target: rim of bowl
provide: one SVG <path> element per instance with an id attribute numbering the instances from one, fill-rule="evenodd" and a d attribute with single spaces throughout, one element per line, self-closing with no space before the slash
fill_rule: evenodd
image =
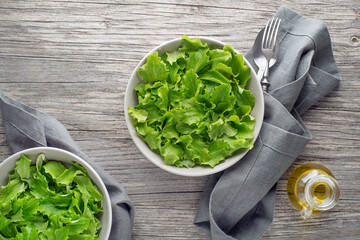
<path id="1" fill-rule="evenodd" d="M 145 55 L 136 66 L 131 75 L 127 85 L 124 100 L 124 111 L 126 124 L 129 132 L 135 144 L 140 151 L 147 159 L 158 167 L 166 171 L 177 175 L 191 177 L 197 177 L 211 175 L 227 169 L 239 161 L 248 153 L 249 149 L 243 152 L 227 158 L 222 162 L 213 168 L 209 168 L 200 166 L 195 166 L 192 168 L 179 168 L 175 166 L 165 164 L 161 155 L 151 150 L 138 134 L 132 124 L 132 121 L 129 116 L 127 108 L 130 106 L 129 101 L 130 95 L 133 94 L 133 90 L 130 86 L 137 74 L 138 76 L 137 70 L 145 63 L 147 58 L 152 52 L 157 51 L 159 52 L 159 56 L 165 52 L 168 45 L 176 44 L 181 45 L 181 38 L 175 38 L 159 45 Z M 264 99 L 260 82 L 257 78 L 255 71 L 247 59 L 243 56 L 244 61 L 251 71 L 251 80 L 254 80 L 256 87 L 261 93 L 256 99 L 255 104 L 257 103 L 261 105 L 259 115 L 256 119 L 253 142 L 255 142 L 260 132 L 262 126 L 264 115 Z M 190 39 L 199 38 L 204 44 L 204 42 L 211 46 L 223 46 L 226 44 L 216 39 L 205 37 L 189 37 Z M 162 161 L 159 162 L 153 159 L 154 154 L 161 158 Z M 234 48 L 236 54 L 240 53 Z M 198 171 L 194 171 L 194 169 L 201 169 Z M 254 110 L 254 107 L 251 112 Z"/>
<path id="2" fill-rule="evenodd" d="M 77 160 L 79 164 L 80 164 L 85 168 L 87 172 L 91 172 L 92 176 L 96 179 L 98 183 L 97 186 L 104 196 L 103 202 L 107 204 L 103 204 L 102 203 L 103 207 L 107 206 L 108 217 L 105 219 L 105 223 L 107 220 L 109 224 L 105 229 L 103 225 L 99 233 L 101 234 L 101 239 L 108 239 L 111 230 L 112 218 L 112 211 L 110 197 L 106 187 L 101 178 L 98 174 L 93 168 L 90 164 L 80 157 L 70 152 L 63 149 L 52 147 L 36 147 L 32 148 L 29 148 L 15 153 L 6 158 L 3 162 L 0 163 L 0 170 L 3 165 L 8 164 L 14 161 L 14 165 L 19 158 L 21 154 L 27 155 L 31 155 L 43 153 L 46 155 L 46 152 L 56 152 L 62 154 L 68 155 L 69 157 Z M 89 178 L 93 181 L 95 179 Z M 53 160 L 52 158 L 47 160 Z M 62 161 L 60 160 L 54 160 L 57 161 Z M 101 231 L 104 229 L 104 232 Z"/>

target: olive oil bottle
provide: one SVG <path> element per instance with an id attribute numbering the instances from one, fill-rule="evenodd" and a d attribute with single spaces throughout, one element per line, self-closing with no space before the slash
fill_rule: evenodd
<path id="1" fill-rule="evenodd" d="M 287 194 L 293 206 L 301 212 L 301 217 L 305 219 L 309 218 L 313 212 L 324 211 L 331 209 L 337 204 L 340 194 L 339 185 L 330 170 L 319 164 L 311 163 L 302 165 L 295 169 L 291 174 L 288 180 L 287 187 Z"/>

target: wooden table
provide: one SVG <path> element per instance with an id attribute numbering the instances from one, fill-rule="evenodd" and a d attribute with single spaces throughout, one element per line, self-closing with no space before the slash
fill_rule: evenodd
<path id="1" fill-rule="evenodd" d="M 86 153 L 117 179 L 126 189 L 135 206 L 135 222 L 132 239 L 207 239 L 206 235 L 192 224 L 196 212 L 198 201 L 207 181 L 208 177 L 186 178 L 170 174 L 156 167 L 141 154 L 132 141 L 126 127 L 123 110 L 124 92 L 131 73 L 142 57 L 160 43 L 183 35 L 212 37 L 232 45 L 243 54 L 251 47 L 256 35 L 282 3 L 304 15 L 321 20 L 328 26 L 332 39 L 334 54 L 343 80 L 339 87 L 312 107 L 302 117 L 314 137 L 292 166 L 279 181 L 274 221 L 262 239 L 360 239 L 360 50 L 360 0 L 274 1 L 184 1 L 174 0 L 145 2 L 141 1 L 99 0 L 77 1 L 49 0 L 0 0 L 0 89 L 7 95 L 55 117 L 65 125 L 74 139 Z M 341 185 L 341 196 L 339 204 L 332 210 L 315 216 L 307 221 L 301 220 L 297 211 L 292 208 L 286 194 L 286 182 L 291 171 L 297 166 L 308 162 L 322 163 L 332 170 Z M 0 132 L 0 159 L 5 159 L 10 154 L 1 123 Z"/>

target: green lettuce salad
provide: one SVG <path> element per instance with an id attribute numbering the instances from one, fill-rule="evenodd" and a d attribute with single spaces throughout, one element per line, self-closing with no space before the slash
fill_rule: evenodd
<path id="1" fill-rule="evenodd" d="M 222 162 L 225 158 L 233 155 L 239 151 L 253 148 L 253 143 L 255 119 L 249 114 L 255 103 L 254 96 L 245 87 L 250 77 L 250 68 L 246 66 L 242 54 L 236 54 L 231 45 L 226 45 L 221 49 L 216 49 L 202 43 L 200 39 L 190 39 L 184 35 L 181 40 L 182 46 L 174 52 L 167 52 L 159 56 L 156 51 L 148 55 L 146 63 L 137 71 L 144 81 L 134 88 L 138 98 L 138 105 L 134 107 L 129 107 L 128 112 L 134 120 L 133 124 L 138 133 L 153 151 L 158 152 L 164 159 L 165 164 L 189 168 L 197 165 L 213 167 Z"/>
<path id="2" fill-rule="evenodd" d="M 85 168 L 73 161 L 71 168 L 66 168 L 63 164 L 57 161 L 47 161 L 44 154 L 40 154 L 37 158 L 35 166 L 31 166 L 31 160 L 24 155 L 17 161 L 14 173 L 9 176 L 9 180 L 7 185 L 1 188 L 0 193 L 0 239 L 26 240 L 30 239 L 53 240 L 63 240 L 67 239 L 86 240 L 98 239 L 98 233 L 101 226 L 100 222 L 97 218 L 98 213 L 103 212 L 100 203 L 103 197 L 88 177 Z"/>

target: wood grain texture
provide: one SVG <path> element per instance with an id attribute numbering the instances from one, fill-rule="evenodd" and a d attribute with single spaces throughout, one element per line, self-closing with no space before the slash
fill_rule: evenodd
<path id="1" fill-rule="evenodd" d="M 91 0 L 82 1 L 0 0 L 0 88 L 6 95 L 53 116 L 65 125 L 74 139 L 86 153 L 123 184 L 135 205 L 136 212 L 133 239 L 207 239 L 206 235 L 192 224 L 196 212 L 198 201 L 208 177 L 188 178 L 172 175 L 157 168 L 142 155 L 132 141 L 126 127 L 123 111 L 124 92 L 131 73 L 142 57 L 160 43 L 183 35 L 212 37 L 232 45 L 243 54 L 251 47 L 257 33 L 282 4 L 306 16 L 322 20 L 329 29 L 332 39 L 334 54 L 343 81 L 338 88 L 313 106 L 302 117 L 314 137 L 292 166 L 279 181 L 274 222 L 262 239 L 360 239 L 360 66 L 360 0 L 249 1 L 219 1 L 161 0 L 147 1 Z M 291 206 L 286 194 L 286 181 L 291 171 L 297 166 L 309 162 L 319 162 L 330 168 L 339 181 L 341 188 L 340 204 L 328 212 L 316 215 L 308 221 L 301 220 L 298 213 Z M 2 125 L 0 129 L 0 160 L 10 155 Z"/>

